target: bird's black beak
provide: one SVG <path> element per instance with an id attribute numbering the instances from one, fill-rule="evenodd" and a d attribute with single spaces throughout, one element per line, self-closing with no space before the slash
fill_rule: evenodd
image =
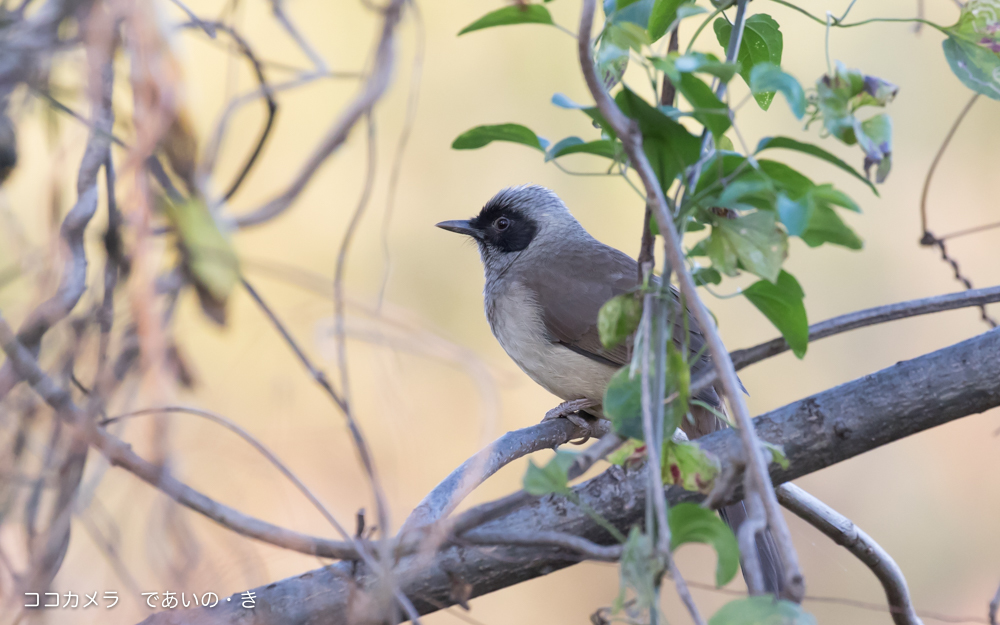
<path id="1" fill-rule="evenodd" d="M 482 232 L 472 226 L 468 220 L 451 220 L 449 221 L 444 221 L 436 224 L 437 227 L 453 232 L 466 235 L 478 239 L 482 237 Z"/>

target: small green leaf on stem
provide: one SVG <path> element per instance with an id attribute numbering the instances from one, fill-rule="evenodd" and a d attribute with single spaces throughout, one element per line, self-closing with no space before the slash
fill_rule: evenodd
<path id="1" fill-rule="evenodd" d="M 816 619 L 810 614 L 804 611 L 800 605 L 786 600 L 775 600 L 771 594 L 741 598 L 728 603 L 715 613 L 709 620 L 708 625 L 816 625 Z"/>
<path id="2" fill-rule="evenodd" d="M 459 36 L 470 32 L 499 26 L 534 23 L 539 24 L 553 25 L 553 21 L 547 8 L 541 5 L 525 4 L 517 4 L 492 11 L 462 29 L 458 34 Z"/>
<path id="3" fill-rule="evenodd" d="M 815 145 L 801 142 L 791 138 L 778 136 L 779 137 L 764 137 L 758 144 L 754 154 L 759 153 L 767 149 L 782 148 L 801 152 L 821 159 L 837 167 L 863 182 L 878 196 L 878 192 L 874 184 L 851 166 L 831 153 Z"/>
<path id="4" fill-rule="evenodd" d="M 528 128 L 520 124 L 506 123 L 507 124 L 485 125 L 478 126 L 467 131 L 455 139 L 451 147 L 458 150 L 478 149 L 494 141 L 502 141 L 522 144 L 544 152 L 548 142 L 540 138 Z"/>
<path id="5" fill-rule="evenodd" d="M 642 314 L 643 305 L 636 293 L 626 293 L 612 298 L 603 304 L 598 315 L 598 329 L 601 342 L 606 349 L 611 349 L 619 345 L 635 332 L 639 324 Z"/>
<path id="6" fill-rule="evenodd" d="M 797 119 L 802 119 L 805 113 L 806 103 L 805 97 L 802 87 L 796 79 L 783 71 L 780 67 L 765 61 L 754 66 L 750 73 L 749 85 L 752 93 L 755 95 L 768 93 L 781 92 L 786 99 L 790 108 Z"/>
<path id="7" fill-rule="evenodd" d="M 542 496 L 553 493 L 566 495 L 569 491 L 568 482 L 568 471 L 576 459 L 577 454 L 561 450 L 543 467 L 539 467 L 530 460 L 528 469 L 523 479 L 523 487 L 525 491 L 534 496 Z"/>
<path id="8" fill-rule="evenodd" d="M 734 219 L 718 219 L 714 225 L 707 247 L 708 254 L 717 270 L 731 276 L 736 275 L 737 261 L 750 272 L 770 281 L 776 281 L 782 264 L 787 254 L 787 234 L 777 226 L 774 211 L 757 211 Z"/>
<path id="9" fill-rule="evenodd" d="M 744 32 L 737 58 L 740 68 L 740 74 L 751 87 L 751 71 L 758 63 L 769 63 L 780 67 L 783 47 L 783 36 L 777 22 L 767 14 L 759 13 L 746 18 Z M 720 17 L 713 24 L 717 39 L 724 49 L 727 47 L 733 27 L 726 19 Z M 754 98 L 762 109 L 767 110 L 774 96 L 774 91 L 754 93 Z"/>
<path id="10" fill-rule="evenodd" d="M 635 595 L 635 603 L 632 608 L 642 613 L 648 610 L 658 610 L 659 596 L 657 589 L 657 582 L 664 569 L 663 563 L 656 551 L 651 537 L 640 530 L 637 526 L 633 526 L 624 545 L 620 563 L 620 592 L 614 603 L 613 608 L 615 612 L 620 611 L 624 606 L 627 591 L 631 590 Z"/>
<path id="11" fill-rule="evenodd" d="M 796 279 L 789 273 L 781 271 L 775 282 L 763 280 L 756 282 L 743 290 L 744 295 L 769 319 L 782 334 L 795 355 L 800 358 L 804 357 L 808 344 L 809 328 L 805 308 L 803 303 L 804 293 Z"/>
<path id="12" fill-rule="evenodd" d="M 996 100 L 1000 100 L 1000 14 L 995 0 L 970 0 L 962 6 L 958 22 L 947 30 L 949 37 L 942 43 L 945 56 L 953 72 L 964 85 L 976 92 Z"/>
<path id="13" fill-rule="evenodd" d="M 734 578 L 738 571 L 740 562 L 738 542 L 731 529 L 719 518 L 715 512 L 693 503 L 686 502 L 671 506 L 668 515 L 668 522 L 671 532 L 671 549 L 674 550 L 684 543 L 702 543 L 710 545 L 717 553 L 718 561 L 716 569 L 716 587 L 722 587 Z"/>
<path id="14" fill-rule="evenodd" d="M 663 483 L 667 485 L 678 485 L 686 490 L 708 494 L 714 485 L 714 481 L 720 469 L 719 461 L 715 456 L 707 453 L 695 442 L 678 442 L 668 439 L 664 444 L 662 475 Z"/>

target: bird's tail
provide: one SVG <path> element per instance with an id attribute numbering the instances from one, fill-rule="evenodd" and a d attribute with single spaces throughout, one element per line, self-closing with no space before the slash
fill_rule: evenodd
<path id="1" fill-rule="evenodd" d="M 756 535 L 756 549 L 762 572 L 765 591 L 780 597 L 783 589 L 784 571 L 774 538 L 768 528 Z M 740 527 L 748 518 L 748 513 L 743 501 L 719 509 L 720 516 L 738 537 Z M 744 562 L 741 556 L 741 567 Z"/>

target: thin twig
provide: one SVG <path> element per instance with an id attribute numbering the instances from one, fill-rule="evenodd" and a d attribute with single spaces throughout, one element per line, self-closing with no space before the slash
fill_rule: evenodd
<path id="1" fill-rule="evenodd" d="M 234 222 L 240 228 L 262 224 L 279 215 L 289 207 L 308 184 L 316 172 L 326 160 L 345 140 L 358 121 L 381 97 L 389 85 L 395 58 L 395 29 L 401 18 L 405 0 L 392 0 L 384 10 L 383 25 L 372 69 L 360 93 L 345 109 L 286 190 L 262 206 L 248 213 L 235 217 Z"/>
<path id="2" fill-rule="evenodd" d="M 33 356 L 17 339 L 4 319 L 0 316 L 0 344 L 7 355 L 13 369 L 50 405 L 74 427 L 82 429 L 90 444 L 99 450 L 112 465 L 122 467 L 181 504 L 195 510 L 237 533 L 288 549 L 322 557 L 341 558 L 356 558 L 358 554 L 351 543 L 320 539 L 281 528 L 248 516 L 213 500 L 183 484 L 157 466 L 144 460 L 135 454 L 127 444 L 89 422 L 74 404 L 68 392 L 58 386 L 37 364 Z"/>
<path id="3" fill-rule="evenodd" d="M 251 64 L 267 106 L 267 111 L 265 123 L 253 150 L 234 180 L 223 195 L 223 201 L 228 201 L 237 191 L 256 162 L 272 130 L 278 108 L 273 89 L 267 81 L 262 64 L 245 39 L 233 27 L 221 22 L 204 22 L 196 19 L 190 23 L 181 26 L 188 27 L 196 26 L 204 29 L 206 26 L 227 33 L 234 41 L 241 52 Z"/>
<path id="4" fill-rule="evenodd" d="M 778 498 L 782 505 L 847 549 L 872 570 L 884 588 L 893 620 L 896 625 L 924 625 L 915 612 L 904 576 L 895 561 L 880 545 L 848 519 L 805 491 L 791 483 L 785 483 L 777 489 Z"/>
<path id="5" fill-rule="evenodd" d="M 569 550 L 587 559 L 612 562 L 618 560 L 621 556 L 623 548 L 619 545 L 602 546 L 575 535 L 556 531 L 540 531 L 528 533 L 515 533 L 499 531 L 490 532 L 482 530 L 473 530 L 462 535 L 461 542 L 482 545 L 515 545 L 522 546 L 555 547 Z"/>
<path id="6" fill-rule="evenodd" d="M 272 451 L 244 428 L 235 422 L 218 413 L 193 407 L 183 406 L 163 406 L 132 411 L 104 419 L 98 424 L 102 427 L 128 419 L 150 415 L 176 413 L 194 415 L 216 423 L 236 434 L 250 445 L 266 459 L 300 491 L 346 541 L 351 536 L 339 523 L 320 500 Z"/>
<path id="7" fill-rule="evenodd" d="M 988 616 L 990 625 L 998 625 L 998 610 L 1000 610 L 1000 586 L 989 604 Z"/>
<path id="8" fill-rule="evenodd" d="M 667 201 L 642 147 L 642 136 L 634 122 L 625 117 L 605 90 L 596 73 L 592 56 L 590 36 L 594 19 L 595 0 L 584 0 L 578 44 L 579 58 L 588 87 L 600 111 L 621 139 L 630 160 L 643 182 L 648 198 L 652 202 L 660 231 L 664 238 L 670 264 L 676 273 L 683 294 L 696 320 L 702 328 L 714 364 L 721 381 L 725 395 L 733 409 L 744 451 L 748 457 L 748 481 L 751 488 L 761 493 L 769 525 L 775 536 L 786 572 L 785 591 L 791 599 L 800 599 L 804 592 L 804 582 L 788 529 L 780 510 L 745 400 L 731 360 L 714 324 L 714 320 L 701 301 L 695 284 L 686 266 L 684 254 L 675 225 L 669 214 Z M 734 24 L 734 31 L 742 29 L 744 23 Z M 739 7 L 745 11 L 746 0 L 740 0 Z"/>
<path id="9" fill-rule="evenodd" d="M 979 306 L 1000 301 L 1000 286 L 991 287 L 912 300 L 861 310 L 836 317 L 811 325 L 809 329 L 809 338 L 810 342 L 856 329 L 906 318 L 968 307 Z M 784 338 L 777 338 L 755 346 L 734 351 L 731 355 L 736 371 L 746 367 L 789 350 L 790 348 Z M 713 370 L 692 380 L 690 393 L 694 395 L 699 391 L 714 384 L 717 375 Z"/>

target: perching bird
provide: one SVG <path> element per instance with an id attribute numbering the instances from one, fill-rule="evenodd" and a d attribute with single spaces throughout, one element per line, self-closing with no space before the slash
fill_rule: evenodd
<path id="1" fill-rule="evenodd" d="M 594 239 L 571 214 L 555 192 L 534 184 L 500 190 L 473 219 L 440 222 L 437 227 L 472 237 L 478 245 L 485 273 L 484 304 L 491 330 L 506 352 L 529 377 L 565 402 L 548 413 L 545 418 L 568 416 L 579 410 L 597 417 L 603 416 L 600 407 L 606 386 L 614 373 L 630 361 L 630 341 L 609 350 L 602 347 L 597 326 L 598 312 L 605 301 L 638 287 L 638 266 L 631 257 Z M 768 591 L 780 590 L 780 569 L 773 538 L 766 532 L 758 535 L 757 546 Z M 709 410 L 691 405 L 694 423 L 685 422 L 681 427 L 693 439 L 726 427 Z M 689 316 L 689 347 L 692 357 L 701 351 L 699 359 L 692 364 L 692 374 L 711 368 L 699 325 Z M 736 532 L 747 515 L 742 503 L 723 508 L 722 515 Z M 697 398 L 721 410 L 722 403 L 715 388 L 704 389 Z"/>

